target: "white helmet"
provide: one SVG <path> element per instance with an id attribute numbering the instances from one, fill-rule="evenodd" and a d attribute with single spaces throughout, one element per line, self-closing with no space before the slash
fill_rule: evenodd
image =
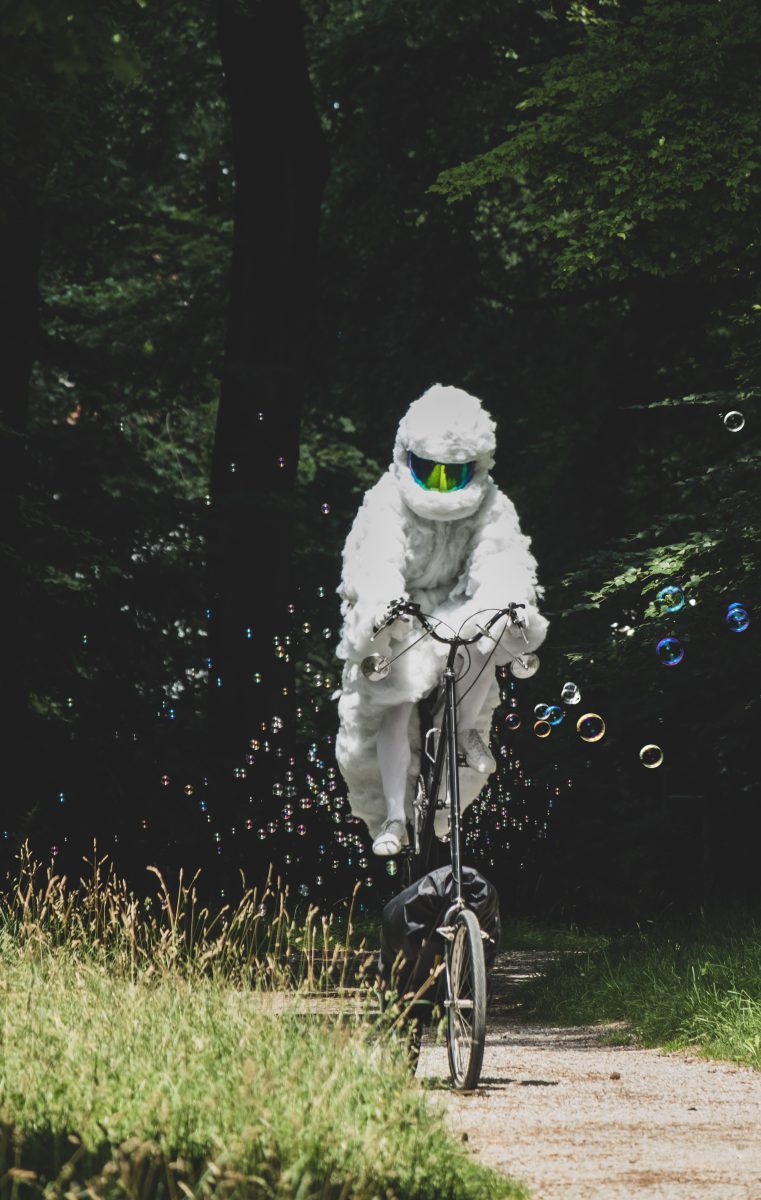
<path id="1" fill-rule="evenodd" d="M 435 384 L 411 405 L 399 424 L 394 451 L 394 473 L 405 503 L 419 516 L 434 520 L 452 520 L 472 515 L 478 508 L 484 496 L 489 470 L 493 466 L 496 443 L 494 421 L 482 406 L 480 400 L 459 388 Z"/>

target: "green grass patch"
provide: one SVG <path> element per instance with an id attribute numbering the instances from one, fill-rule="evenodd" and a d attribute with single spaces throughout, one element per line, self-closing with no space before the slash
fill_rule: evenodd
<path id="1" fill-rule="evenodd" d="M 313 910 L 299 922 L 289 915 L 287 898 L 275 892 L 247 893 L 237 908 L 212 915 L 195 902 L 192 884 L 171 896 L 163 885 L 151 903 L 137 901 L 96 862 L 90 879 L 75 890 L 26 864 L 14 889 L 0 904 L 0 1194 L 10 1200 L 27 1197 L 156 1200 L 219 1196 L 255 1200 L 382 1200 L 495 1200 L 526 1195 L 518 1186 L 475 1163 L 445 1129 L 442 1112 L 409 1076 L 404 1043 L 378 1015 L 362 979 L 367 950 L 354 944 L 350 912 L 337 940 L 329 920 Z"/>
<path id="2" fill-rule="evenodd" d="M 500 950 L 539 950 L 543 951 L 586 950 L 591 951 L 606 945 L 608 940 L 605 935 L 583 930 L 574 924 L 564 925 L 552 925 L 524 918 L 508 918 L 503 923 L 501 932 Z"/>
<path id="3" fill-rule="evenodd" d="M 686 928 L 660 928 L 605 939 L 594 949 L 566 955 L 521 992 L 527 1011 L 533 1018 L 568 1023 L 587 1023 L 624 1020 L 627 1025 L 620 1038 L 635 1038 L 647 1045 L 661 1045 L 671 1048 L 694 1047 L 709 1057 L 727 1059 L 761 1068 L 761 925 L 754 919 L 746 917 L 708 924 L 700 920 Z"/>

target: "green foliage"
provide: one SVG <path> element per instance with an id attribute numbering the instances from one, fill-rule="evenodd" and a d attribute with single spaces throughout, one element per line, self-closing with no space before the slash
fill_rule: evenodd
<path id="1" fill-rule="evenodd" d="M 708 1057 L 732 1059 L 761 1069 L 761 928 L 752 917 L 730 913 L 723 919 L 697 920 L 690 925 L 654 925 L 634 934 L 607 939 L 607 944 L 587 952 L 568 954 L 547 969 L 546 975 L 528 985 L 523 996 L 533 1017 L 572 1023 L 626 1020 L 624 1039 L 634 1036 L 648 1045 L 697 1046 Z"/>
<path id="2" fill-rule="evenodd" d="M 590 271 L 616 279 L 636 268 L 657 274 L 676 273 L 696 264 L 740 268 L 740 255 L 756 238 L 753 217 L 761 184 L 756 152 L 761 121 L 757 98 L 758 67 L 755 52 L 761 30 L 761 14 L 751 0 L 732 0 L 723 4 L 652 0 L 638 9 L 612 8 L 607 19 L 582 24 L 580 37 L 568 54 L 548 62 L 517 107 L 526 118 L 509 126 L 509 139 L 470 163 L 443 173 L 434 188 L 454 200 L 489 182 L 512 179 L 531 191 L 527 206 L 529 229 L 555 241 L 559 275 Z"/>

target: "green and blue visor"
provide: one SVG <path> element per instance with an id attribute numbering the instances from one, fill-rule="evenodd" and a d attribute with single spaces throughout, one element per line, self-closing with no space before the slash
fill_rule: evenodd
<path id="1" fill-rule="evenodd" d="M 477 462 L 442 463 L 422 458 L 410 450 L 408 454 L 408 464 L 415 482 L 427 491 L 447 493 L 462 489 L 472 480 Z"/>

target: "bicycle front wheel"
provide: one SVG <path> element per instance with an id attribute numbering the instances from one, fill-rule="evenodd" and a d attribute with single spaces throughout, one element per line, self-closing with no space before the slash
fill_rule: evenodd
<path id="1" fill-rule="evenodd" d="M 486 1029 L 486 973 L 482 934 L 477 918 L 470 910 L 462 909 L 456 919 L 453 939 L 448 945 L 446 980 L 447 1044 L 450 1072 L 454 1086 L 459 1090 L 472 1090 L 477 1087 L 483 1060 Z"/>

